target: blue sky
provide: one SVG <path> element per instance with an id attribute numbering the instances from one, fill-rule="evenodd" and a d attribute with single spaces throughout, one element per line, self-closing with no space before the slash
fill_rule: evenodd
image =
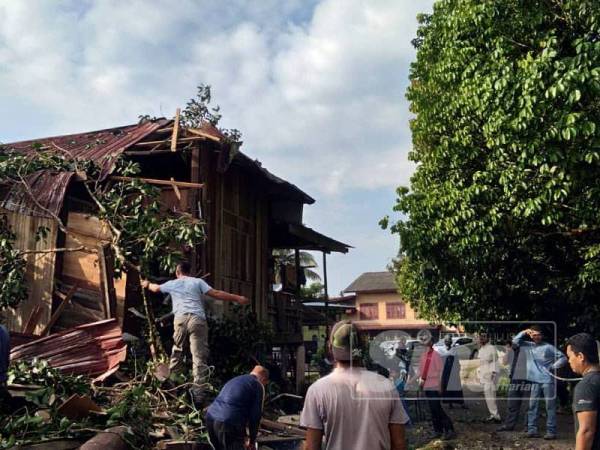
<path id="1" fill-rule="evenodd" d="M 407 183 L 414 168 L 405 156 L 411 147 L 408 105 L 404 97 L 410 61 L 415 57 L 411 43 L 416 31 L 416 13 L 430 11 L 433 0 L 230 0 L 222 2 L 195 0 L 63 0 L 0 0 L 0 142 L 5 142 L 116 126 L 136 122 L 139 114 L 169 117 L 195 93 L 195 85 L 212 84 L 214 101 L 222 106 L 222 126 L 241 129 L 244 138 L 243 152 L 262 161 L 265 167 L 301 187 L 318 201 L 305 209 L 305 222 L 309 226 L 356 247 L 348 255 L 331 255 L 328 266 L 331 295 L 339 292 L 362 272 L 383 270 L 398 251 L 398 239 L 381 230 L 376 223 L 393 208 L 395 186 Z"/>

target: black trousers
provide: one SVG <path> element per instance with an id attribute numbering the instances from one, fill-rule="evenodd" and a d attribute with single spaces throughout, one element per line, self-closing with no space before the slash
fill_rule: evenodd
<path id="1" fill-rule="evenodd" d="M 439 433 L 454 431 L 454 428 L 451 420 L 444 410 L 441 403 L 439 392 L 424 390 L 427 400 L 431 415 L 431 418 L 434 432 Z"/>
<path id="2" fill-rule="evenodd" d="M 208 417 L 206 420 L 206 424 L 210 442 L 215 450 L 244 450 L 245 431 L 245 427 L 234 425 L 226 424 L 222 422 L 216 421 Z"/>
<path id="3" fill-rule="evenodd" d="M 504 424 L 505 428 L 514 429 L 518 422 L 522 404 L 528 405 L 531 391 L 531 384 L 526 381 L 514 380 L 516 381 L 511 381 L 507 395 L 507 401 L 508 401 L 506 418 Z"/>

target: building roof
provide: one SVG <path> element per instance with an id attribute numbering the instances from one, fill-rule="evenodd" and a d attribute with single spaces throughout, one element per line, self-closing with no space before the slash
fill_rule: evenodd
<path id="1" fill-rule="evenodd" d="M 344 304 L 350 306 L 355 306 L 353 305 L 356 299 L 356 294 L 351 294 L 353 295 L 346 295 L 342 296 L 332 297 L 329 298 L 329 302 L 332 303 Z"/>
<path id="2" fill-rule="evenodd" d="M 160 119 L 137 124 L 60 136 L 46 137 L 30 140 L 3 144 L 4 147 L 28 154 L 36 152 L 40 147 L 58 150 L 65 150 L 74 158 L 102 163 L 106 162 L 109 156 L 116 157 L 133 145 L 157 130 L 169 124 L 171 120 Z"/>
<path id="3" fill-rule="evenodd" d="M 394 273 L 387 271 L 381 272 L 366 272 L 362 274 L 347 287 L 343 293 L 381 292 L 397 292 L 397 287 L 394 278 Z"/>
<path id="4" fill-rule="evenodd" d="M 54 150 L 58 152 L 66 152 L 70 157 L 95 162 L 102 168 L 101 180 L 112 173 L 115 158 L 124 153 L 129 154 L 132 147 L 141 142 L 160 134 L 159 130 L 172 126 L 174 121 L 160 118 L 131 125 L 73 134 L 41 138 L 4 144 L 0 148 L 6 149 L 26 154 L 33 154 L 41 150 Z M 40 200 L 37 205 L 31 200 L 31 196 L 19 185 L 10 189 L 0 207 L 28 215 L 47 217 L 60 212 L 68 186 L 74 174 L 58 174 L 45 171 L 31 175 L 27 180 L 32 194 Z M 276 176 L 263 167 L 261 163 L 238 151 L 239 143 L 233 149 L 229 149 L 230 160 L 254 172 L 257 176 L 265 178 L 283 196 L 293 198 L 307 204 L 313 204 L 315 200 L 296 186 Z M 217 144 L 223 143 L 225 138 L 217 128 L 209 124 L 203 124 L 198 130 Z M 149 146 L 143 150 L 134 150 L 135 155 L 144 157 L 146 153 L 150 156 L 157 153 Z M 162 135 L 160 140 L 170 137 Z"/>
<path id="5" fill-rule="evenodd" d="M 352 246 L 336 240 L 303 225 L 294 223 L 278 222 L 272 228 L 270 246 L 274 249 L 297 249 L 317 251 L 347 253 Z"/>
<path id="6" fill-rule="evenodd" d="M 311 302 L 307 302 L 301 303 L 304 305 L 302 306 L 313 307 L 328 307 L 336 309 L 342 309 L 346 310 L 347 309 L 353 308 L 353 306 L 346 305 L 337 303 L 333 303 L 322 301 L 309 301 Z"/>

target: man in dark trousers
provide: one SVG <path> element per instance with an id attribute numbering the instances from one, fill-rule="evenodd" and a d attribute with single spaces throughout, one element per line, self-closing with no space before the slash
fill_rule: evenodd
<path id="1" fill-rule="evenodd" d="M 581 333 L 571 337 L 567 343 L 567 357 L 572 370 L 576 373 L 583 376 L 582 380 L 575 387 L 573 398 L 573 409 L 575 417 L 576 439 L 575 450 L 600 450 L 600 369 L 597 343 L 593 337 L 586 333 Z"/>
<path id="2" fill-rule="evenodd" d="M 549 343 L 544 341 L 542 330 L 539 326 L 535 325 L 519 333 L 512 339 L 512 344 L 519 347 L 519 352 L 527 356 L 527 379 L 531 384 L 530 400 L 528 411 L 528 430 L 525 437 L 532 438 L 539 438 L 538 427 L 539 399 L 544 398 L 546 406 L 546 433 L 543 439 L 552 440 L 557 439 L 556 404 L 556 384 L 552 371 L 557 369 L 567 364 L 567 360 L 563 353 Z"/>
<path id="3" fill-rule="evenodd" d="M 440 437 L 445 440 L 455 439 L 456 435 L 453 424 L 449 416 L 444 412 L 441 402 L 443 362 L 441 356 L 434 350 L 432 338 L 426 342 L 427 348 L 426 352 L 422 355 L 419 366 L 420 386 L 425 395 L 430 410 L 433 429 L 436 437 Z"/>
<path id="4" fill-rule="evenodd" d="M 206 423 L 210 442 L 215 450 L 235 450 L 254 449 L 265 396 L 265 388 L 269 379 L 268 370 L 262 366 L 255 366 L 250 374 L 236 377 L 227 382 L 221 390 L 218 396 L 208 408 Z M 249 430 L 249 435 L 246 434 L 246 426 Z"/>
<path id="5" fill-rule="evenodd" d="M 510 365 L 509 381 L 510 381 L 507 397 L 508 405 L 508 411 L 503 425 L 496 430 L 498 431 L 513 431 L 519 420 L 521 409 L 523 403 L 528 404 L 530 396 L 531 385 L 527 380 L 527 364 L 526 355 L 520 352 L 519 346 L 514 345 L 510 342 L 506 344 L 506 352 L 502 360 L 503 364 Z"/>

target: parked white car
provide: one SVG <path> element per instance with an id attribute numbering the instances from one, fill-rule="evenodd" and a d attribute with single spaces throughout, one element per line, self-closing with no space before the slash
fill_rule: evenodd
<path id="1" fill-rule="evenodd" d="M 452 340 L 451 349 L 461 360 L 477 358 L 478 348 L 477 342 L 475 338 L 467 335 L 452 335 Z M 444 353 L 447 351 L 444 337 L 434 344 L 434 349 L 440 353 Z"/>

